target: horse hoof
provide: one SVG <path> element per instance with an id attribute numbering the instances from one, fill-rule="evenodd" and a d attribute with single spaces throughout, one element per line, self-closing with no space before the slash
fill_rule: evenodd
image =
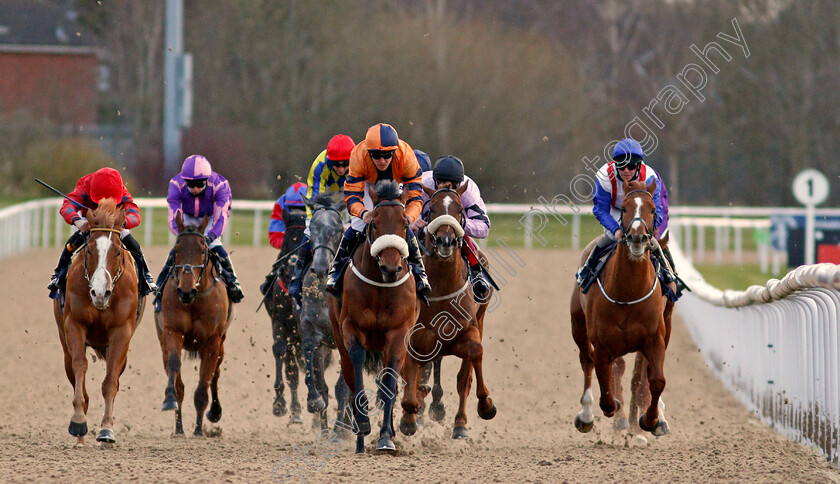
<path id="1" fill-rule="evenodd" d="M 461 439 L 468 439 L 470 438 L 466 428 L 464 427 L 455 427 L 453 430 L 452 435 L 452 439 L 460 440 Z"/>
<path id="2" fill-rule="evenodd" d="M 480 402 L 478 406 L 478 411 L 479 417 L 485 420 L 491 420 L 496 416 L 497 410 L 496 406 L 491 404 L 491 408 L 486 412 L 482 411 Z"/>
<path id="3" fill-rule="evenodd" d="M 400 430 L 404 435 L 408 436 L 412 436 L 417 432 L 418 428 L 417 422 L 409 422 L 411 423 L 400 421 Z"/>
<path id="4" fill-rule="evenodd" d="M 389 437 L 381 437 L 378 442 L 376 448 L 377 451 L 395 451 L 396 449 L 392 439 Z"/>
<path id="5" fill-rule="evenodd" d="M 110 429 L 101 429 L 96 438 L 96 441 L 102 443 L 111 444 L 115 443 L 115 437 L 114 432 Z"/>
<path id="6" fill-rule="evenodd" d="M 173 398 L 167 397 L 163 402 L 161 410 L 164 411 L 174 410 L 178 410 L 178 406 L 177 401 L 173 396 Z"/>
<path id="7" fill-rule="evenodd" d="M 204 436 L 203 432 L 202 427 L 196 427 L 193 434 L 194 437 L 202 437 Z"/>
<path id="8" fill-rule="evenodd" d="M 272 410 L 273 415 L 279 417 L 286 415 L 288 411 L 285 405 L 274 403 Z"/>
<path id="9" fill-rule="evenodd" d="M 594 420 L 591 422 L 583 422 L 580 417 L 581 416 L 576 416 L 574 422 L 575 427 L 579 432 L 584 433 L 588 433 L 593 429 L 594 425 Z"/>
<path id="10" fill-rule="evenodd" d="M 445 418 L 446 413 L 443 403 L 433 403 L 429 406 L 429 410 L 428 412 L 431 419 L 437 422 L 442 422 Z"/>
<path id="11" fill-rule="evenodd" d="M 425 418 L 423 414 L 422 413 L 418 413 L 415 417 L 417 425 L 420 426 L 425 426 Z"/>
<path id="12" fill-rule="evenodd" d="M 294 413 L 290 416 L 289 422 L 290 426 L 292 424 L 303 424 L 303 420 L 299 413 Z"/>
<path id="13" fill-rule="evenodd" d="M 317 399 L 311 400 L 313 399 L 307 399 L 307 411 L 310 413 L 319 413 L 326 408 L 326 404 L 320 394 Z"/>
<path id="14" fill-rule="evenodd" d="M 364 441 L 364 436 L 362 435 L 357 435 L 356 442 L 356 448 L 355 453 L 358 454 L 362 454 L 365 452 Z"/>
<path id="15" fill-rule="evenodd" d="M 621 417 L 623 418 L 616 419 L 614 422 L 613 426 L 614 430 L 619 431 L 627 430 L 629 427 L 629 423 L 627 418 Z"/>
<path id="16" fill-rule="evenodd" d="M 365 436 L 371 434 L 371 426 L 369 420 L 359 421 L 357 419 L 357 424 L 356 424 L 358 431 L 357 435 Z"/>
<path id="17" fill-rule="evenodd" d="M 644 416 L 640 416 L 642 417 L 639 417 L 639 427 L 643 430 L 652 433 L 654 433 L 657 428 L 658 424 L 658 422 L 652 426 L 646 426 L 644 422 Z"/>
<path id="18" fill-rule="evenodd" d="M 75 437 L 81 437 L 85 436 L 88 432 L 88 428 L 86 422 L 76 423 L 71 421 L 68 430 L 71 435 Z"/>
<path id="19" fill-rule="evenodd" d="M 660 420 L 653 433 L 654 436 L 658 437 L 669 434 L 671 431 L 666 421 Z"/>
<path id="20" fill-rule="evenodd" d="M 206 415 L 207 419 L 212 423 L 216 423 L 220 421 L 222 414 L 222 409 L 221 405 L 217 403 L 213 403 L 210 408 Z"/>

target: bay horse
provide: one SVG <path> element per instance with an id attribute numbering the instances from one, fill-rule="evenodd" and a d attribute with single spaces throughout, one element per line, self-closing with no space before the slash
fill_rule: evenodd
<path id="1" fill-rule="evenodd" d="M 277 262 L 271 270 L 277 272 L 265 295 L 265 308 L 271 320 L 273 343 L 272 348 L 276 371 L 274 385 L 275 396 L 272 406 L 273 415 L 280 417 L 291 411 L 289 424 L 302 424 L 301 405 L 298 397 L 299 371 L 303 363 L 299 330 L 299 319 L 295 309 L 295 302 L 287 292 L 299 255 L 293 252 L 300 246 L 304 236 L 306 213 L 302 210 L 284 210 L 283 216 L 286 226 L 286 230 Z M 284 397 L 285 387 L 283 378 L 284 372 L 284 364 L 286 381 L 290 392 L 290 407 L 288 408 Z"/>
<path id="2" fill-rule="evenodd" d="M 579 349 L 579 357 L 584 376 L 584 390 L 581 400 L 582 409 L 575 418 L 575 427 L 581 432 L 589 432 L 593 426 L 591 379 L 594 366 L 600 389 L 600 407 L 606 417 L 611 417 L 619 410 L 620 402 L 613 396 L 612 365 L 614 360 L 632 352 L 640 352 L 649 363 L 647 372 L 651 401 L 644 414 L 639 419 L 639 428 L 660 436 L 665 430 L 660 426 L 658 404 L 666 383 L 663 369 L 668 333 L 664 317 L 665 299 L 659 287 L 658 275 L 650 259 L 650 250 L 655 247 L 654 230 L 655 205 L 653 199 L 656 181 L 648 188 L 643 181 L 622 182 L 625 195 L 622 203 L 620 225 L 623 233 L 615 252 L 606 263 L 597 281 L 598 285 L 586 294 L 578 287 L 573 291 L 570 304 L 572 336 Z M 592 241 L 585 250 L 580 264 L 585 261 L 596 241 Z"/>
<path id="3" fill-rule="evenodd" d="M 145 298 L 139 298 L 137 276 L 132 256 L 119 239 L 126 215 L 125 210 L 117 207 L 115 200 L 107 198 L 100 201 L 96 209 L 88 211 L 88 220 L 91 227 L 87 241 L 76 253 L 68 270 L 64 306 L 58 298 L 54 302 L 54 314 L 64 355 L 65 372 L 74 390 L 73 404 L 74 412 L 69 427 L 69 433 L 77 438 L 77 445 L 85 445 L 84 438 L 88 431 L 86 418 L 89 402 L 85 381 L 87 366 L 86 347 L 90 346 L 106 364 L 106 374 L 101 386 L 105 407 L 100 430 L 96 438 L 99 443 L 112 444 L 116 442 L 113 427 L 113 405 L 119 386 L 119 378 L 125 369 L 130 341 L 140 321 L 144 308 Z"/>
<path id="4" fill-rule="evenodd" d="M 423 260 L 433 288 L 433 294 L 428 297 L 429 307 L 421 306 L 419 319 L 406 336 L 405 345 L 408 350 L 403 375 L 407 383 L 402 400 L 403 414 L 399 429 L 406 435 L 412 435 L 417 431 L 416 417 L 426 392 L 418 399 L 418 390 L 424 365 L 445 355 L 453 355 L 463 359 L 457 378 L 457 389 L 459 396 L 459 407 L 455 420 L 452 439 L 470 438 L 467 431 L 466 400 L 470 390 L 473 370 L 475 374 L 479 416 L 487 421 L 495 417 L 496 410 L 484 381 L 482 364 L 483 354 L 482 341 L 484 316 L 490 293 L 480 305 L 475 301 L 466 263 L 461 255 L 464 233 L 463 225 L 464 215 L 460 197 L 468 186 L 464 184 L 456 190 L 445 188 L 434 191 L 424 186 L 430 198 L 430 219 L 424 243 L 427 250 Z"/>
<path id="5" fill-rule="evenodd" d="M 181 376 L 181 353 L 186 350 L 191 358 L 200 357 L 199 379 L 194 395 L 194 404 L 197 415 L 194 436 L 203 436 L 203 413 L 208 404 L 208 385 L 212 394 L 212 403 L 206 417 L 211 422 L 218 422 L 223 414 L 218 395 L 218 381 L 224 354 L 224 341 L 232 316 L 232 306 L 229 301 L 224 283 L 220 281 L 219 271 L 211 257 L 209 247 L 203 233 L 210 219 L 205 216 L 197 227 L 193 225 L 185 226 L 182 217 L 179 212 L 175 217 L 178 231 L 174 248 L 175 260 L 170 277 L 174 278 L 174 283 L 166 284 L 161 300 L 162 310 L 155 313 L 156 329 L 161 348 L 164 368 L 168 378 L 162 410 L 176 410 L 175 435 L 184 435 L 181 413 L 184 395 L 184 386 Z"/>
<path id="6" fill-rule="evenodd" d="M 406 355 L 405 336 L 419 315 L 419 304 L 412 275 L 407 263 L 408 249 L 406 240 L 408 221 L 404 211 L 409 190 L 400 191 L 399 185 L 391 180 L 383 180 L 367 190 L 373 203 L 372 219 L 365 229 L 365 241 L 348 262 L 349 267 L 343 276 L 343 285 L 340 299 L 332 295 L 328 297 L 330 321 L 339 351 L 342 375 L 352 394 L 354 429 L 357 435 L 356 453 L 364 453 L 364 436 L 372 432 L 368 413 L 368 397 L 364 389 L 363 372 L 367 352 L 384 352 L 379 394 L 383 402 L 384 415 L 376 450 L 394 451 L 393 409 L 396 396 L 396 386 Z"/>
<path id="7" fill-rule="evenodd" d="M 330 363 L 332 350 L 337 348 L 330 321 L 325 288 L 328 271 L 337 251 L 344 229 L 341 212 L 345 207 L 343 201 L 335 202 L 329 194 L 322 194 L 314 199 L 304 198 L 304 202 L 312 211 L 309 225 L 312 248 L 312 261 L 309 269 L 304 273 L 302 282 L 301 309 L 299 316 L 299 331 L 302 350 L 306 367 L 305 374 L 305 382 L 308 388 L 307 407 L 308 412 L 319 415 L 322 430 L 327 428 L 327 408 L 329 400 L 329 390 L 324 377 L 324 372 Z M 340 374 L 335 387 L 339 415 L 343 414 L 351 392 Z"/>

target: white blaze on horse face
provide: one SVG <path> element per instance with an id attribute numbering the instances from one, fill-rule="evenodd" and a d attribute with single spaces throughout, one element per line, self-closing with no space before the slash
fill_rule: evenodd
<path id="1" fill-rule="evenodd" d="M 641 224 L 641 211 L 643 204 L 641 197 L 637 197 L 633 200 L 636 202 L 636 210 L 634 216 L 635 221 L 631 224 L 630 229 L 638 229 Z"/>
<path id="2" fill-rule="evenodd" d="M 447 194 L 443 201 L 443 206 L 444 210 L 448 215 L 449 211 L 449 207 L 452 203 L 453 202 L 452 198 L 448 195 Z"/>
<path id="3" fill-rule="evenodd" d="M 107 269 L 107 253 L 111 246 L 111 237 L 100 237 L 96 240 L 96 244 L 98 255 L 98 263 L 91 280 L 90 287 L 96 295 L 104 295 L 108 288 L 110 276 Z"/>

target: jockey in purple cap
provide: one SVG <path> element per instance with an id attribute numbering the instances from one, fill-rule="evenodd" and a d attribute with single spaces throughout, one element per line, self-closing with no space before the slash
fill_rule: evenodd
<path id="1" fill-rule="evenodd" d="M 210 216 L 210 222 L 205 230 L 209 248 L 217 257 L 221 265 L 231 303 L 239 303 L 244 297 L 233 268 L 229 255 L 222 245 L 221 237 L 228 225 L 232 197 L 229 183 L 224 177 L 213 171 L 206 157 L 199 155 L 190 155 L 184 162 L 181 172 L 173 177 L 170 181 L 167 197 L 169 227 L 171 232 L 177 235 L 176 214 L 182 213 L 184 225 L 199 225 L 203 217 Z M 174 250 L 173 248 L 157 280 L 159 289 L 155 302 L 155 312 L 160 310 L 160 298 L 174 262 Z"/>

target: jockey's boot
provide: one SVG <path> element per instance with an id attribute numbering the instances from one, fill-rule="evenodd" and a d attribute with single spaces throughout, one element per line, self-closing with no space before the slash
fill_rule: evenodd
<path id="1" fill-rule="evenodd" d="M 347 261 L 352 255 L 357 245 L 359 239 L 363 237 L 363 233 L 355 230 L 351 227 L 346 230 L 343 236 L 329 272 L 325 289 L 328 292 L 336 296 L 340 295 L 341 289 L 341 279 Z"/>
<path id="2" fill-rule="evenodd" d="M 51 277 L 50 284 L 46 287 L 52 291 L 58 291 L 63 273 L 65 273 L 70 264 L 73 252 L 85 242 L 85 235 L 78 231 L 76 231 L 70 236 L 63 249 L 56 267 Z"/>
<path id="3" fill-rule="evenodd" d="M 215 252 L 218 257 L 221 268 L 229 274 L 230 279 L 227 285 L 227 290 L 229 298 L 232 303 L 239 303 L 244 297 L 229 255 L 222 245 L 211 248 Z"/>
<path id="4" fill-rule="evenodd" d="M 175 263 L 175 249 L 173 248 L 165 262 L 163 267 L 156 281 L 157 291 L 155 292 L 154 307 L 155 312 L 159 312 L 161 309 L 161 300 L 165 285 L 169 277 L 171 270 Z"/>
<path id="5" fill-rule="evenodd" d="M 129 250 L 134 258 L 138 276 L 138 282 L 139 296 L 144 297 L 149 294 L 157 292 L 157 286 L 150 273 L 140 246 L 130 233 L 121 239 L 124 247 Z"/>
<path id="6" fill-rule="evenodd" d="M 422 260 L 422 256 L 417 238 L 413 231 L 410 229 L 407 230 L 406 240 L 408 247 L 408 256 L 407 260 L 416 279 L 416 290 L 419 296 L 425 301 L 425 296 L 431 293 L 432 288 L 429 284 L 428 280 Z"/>
<path id="7" fill-rule="evenodd" d="M 480 264 L 478 264 L 469 267 L 469 273 L 475 301 L 481 303 L 485 302 L 490 290 L 490 285 L 485 276 L 484 271 Z"/>
<path id="8" fill-rule="evenodd" d="M 298 252 L 298 257 L 293 275 L 289 285 L 288 292 L 290 296 L 294 299 L 298 311 L 300 310 L 302 301 L 302 282 L 304 275 L 305 268 L 312 262 L 313 255 L 309 238 L 306 236 Z"/>
<path id="9" fill-rule="evenodd" d="M 665 257 L 669 263 L 674 280 L 676 284 L 676 293 L 679 297 L 684 290 L 691 291 L 691 290 L 679 276 L 678 276 L 671 252 L 668 248 L 662 248 L 662 252 Z"/>
<path id="10" fill-rule="evenodd" d="M 584 265 L 579 269 L 576 275 L 576 282 L 582 289 L 585 294 L 595 280 L 597 275 L 597 267 L 605 248 L 615 241 L 609 237 L 603 234 L 597 241 Z"/>

